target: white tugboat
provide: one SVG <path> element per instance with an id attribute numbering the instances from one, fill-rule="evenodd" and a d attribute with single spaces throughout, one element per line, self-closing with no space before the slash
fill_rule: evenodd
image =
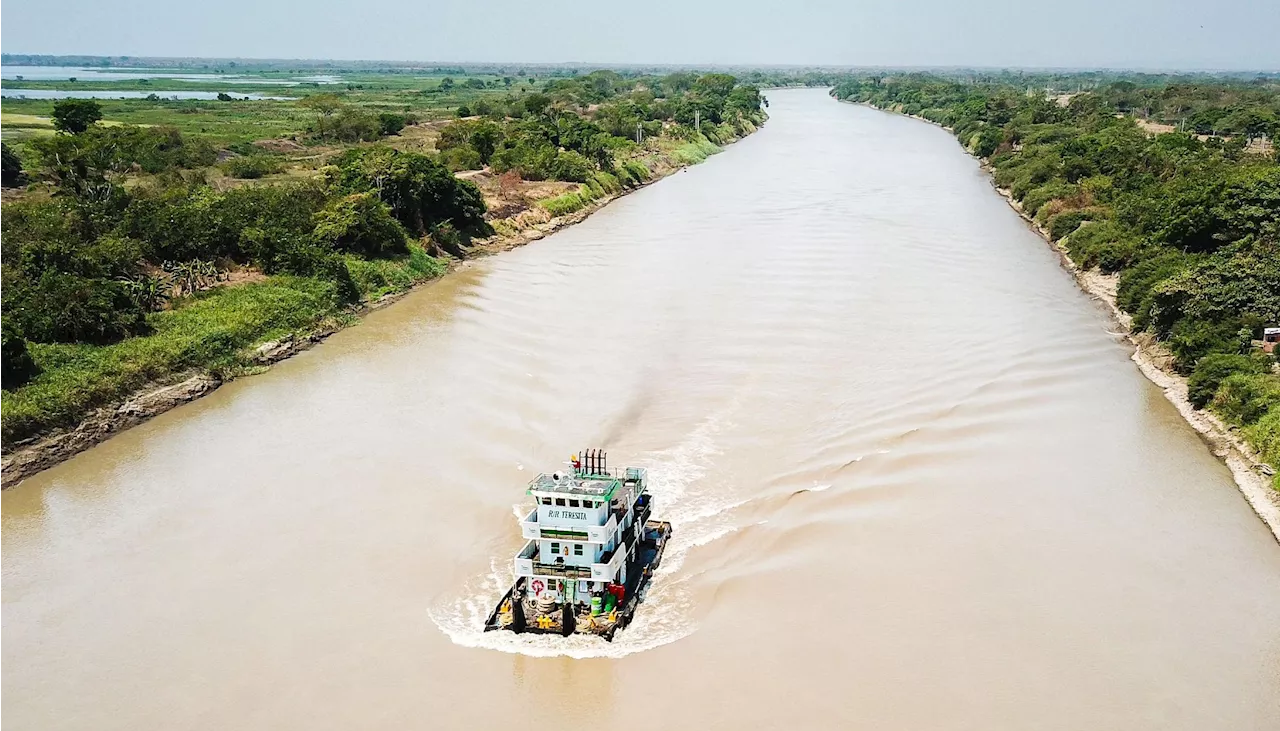
<path id="1" fill-rule="evenodd" d="M 671 530 L 669 523 L 649 520 L 651 508 L 646 469 L 630 467 L 610 472 L 605 451 L 592 449 L 572 458 L 570 470 L 540 474 L 530 482 L 527 492 L 537 504 L 520 522 L 522 534 L 528 541 L 514 558 L 515 581 L 486 621 L 485 631 L 495 630 L 568 635 L 576 633 L 598 635 L 609 640 L 630 622 L 661 556 Z"/>

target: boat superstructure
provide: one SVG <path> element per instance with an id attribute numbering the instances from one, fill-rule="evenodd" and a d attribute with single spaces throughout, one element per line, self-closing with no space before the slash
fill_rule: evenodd
<path id="1" fill-rule="evenodd" d="M 645 468 L 608 469 L 606 452 L 592 448 L 572 457 L 566 470 L 540 474 L 530 482 L 527 491 L 535 506 L 519 521 L 522 535 L 527 541 L 513 559 L 514 583 L 490 616 L 485 629 L 564 634 L 589 633 L 612 639 L 614 633 L 629 623 L 651 573 L 660 560 L 671 525 L 649 519 L 652 509 Z"/>

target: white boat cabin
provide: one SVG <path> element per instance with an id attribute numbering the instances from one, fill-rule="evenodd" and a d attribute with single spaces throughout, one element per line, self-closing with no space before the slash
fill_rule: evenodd
<path id="1" fill-rule="evenodd" d="M 633 563 L 638 542 L 636 538 L 637 500 L 646 486 L 647 472 L 640 467 L 611 472 L 605 466 L 603 453 L 591 451 L 580 461 L 574 458 L 572 470 L 540 474 L 530 482 L 527 492 L 535 501 L 535 506 L 521 521 L 522 536 L 529 540 L 514 559 L 516 578 L 525 577 L 530 596 L 536 600 L 561 602 L 567 599 L 575 603 L 589 603 L 592 594 L 605 589 L 608 584 L 625 584 L 627 565 Z"/>

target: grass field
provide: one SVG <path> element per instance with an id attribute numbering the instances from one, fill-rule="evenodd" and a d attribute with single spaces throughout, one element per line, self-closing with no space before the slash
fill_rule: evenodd
<path id="1" fill-rule="evenodd" d="M 184 135 L 204 136 L 219 146 L 296 135 L 305 131 L 317 115 L 300 103 L 309 95 L 334 94 L 345 104 L 372 112 L 406 112 L 425 120 L 449 118 L 459 106 L 473 104 L 480 99 L 527 91 L 543 83 L 526 77 L 483 75 L 452 76 L 438 75 L 370 74 L 343 75 L 341 83 L 298 82 L 289 86 L 268 82 L 289 81 L 290 74 L 275 73 L 251 75 L 242 80 L 196 81 L 177 79 L 143 79 L 128 81 L 4 80 L 0 85 L 9 90 L 31 89 L 151 92 L 156 99 L 99 99 L 105 121 L 131 124 L 176 126 Z M 4 139 L 12 143 L 46 132 L 52 125 L 42 122 L 50 117 L 56 100 L 7 98 L 2 102 Z M 175 91 L 198 91 L 297 97 L 291 100 L 217 101 L 166 99 L 165 93 Z M 446 77 L 454 81 L 451 89 L 441 89 Z M 472 88 L 467 81 L 474 79 L 485 88 Z M 208 69 L 191 69 L 191 73 L 208 73 Z"/>

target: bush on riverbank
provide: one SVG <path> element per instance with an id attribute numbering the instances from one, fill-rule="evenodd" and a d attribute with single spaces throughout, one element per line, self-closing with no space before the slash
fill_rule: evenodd
<path id="1" fill-rule="evenodd" d="M 764 120 L 763 101 L 757 88 L 724 74 L 674 74 L 668 77 L 627 78 L 612 72 L 595 72 L 579 79 L 560 79 L 548 84 L 546 91 L 507 101 L 502 107 L 486 106 L 487 119 L 460 119 L 445 126 L 435 144 L 443 162 L 453 170 L 474 169 L 487 164 L 495 173 L 514 172 L 526 180 L 553 180 L 587 183 L 597 174 L 620 175 L 620 168 L 642 150 L 641 142 L 656 139 L 690 142 L 676 157 L 683 165 L 700 161 L 726 143 L 753 131 Z M 579 203 L 564 195 L 564 200 L 549 205 L 558 212 L 567 212 Z"/>

